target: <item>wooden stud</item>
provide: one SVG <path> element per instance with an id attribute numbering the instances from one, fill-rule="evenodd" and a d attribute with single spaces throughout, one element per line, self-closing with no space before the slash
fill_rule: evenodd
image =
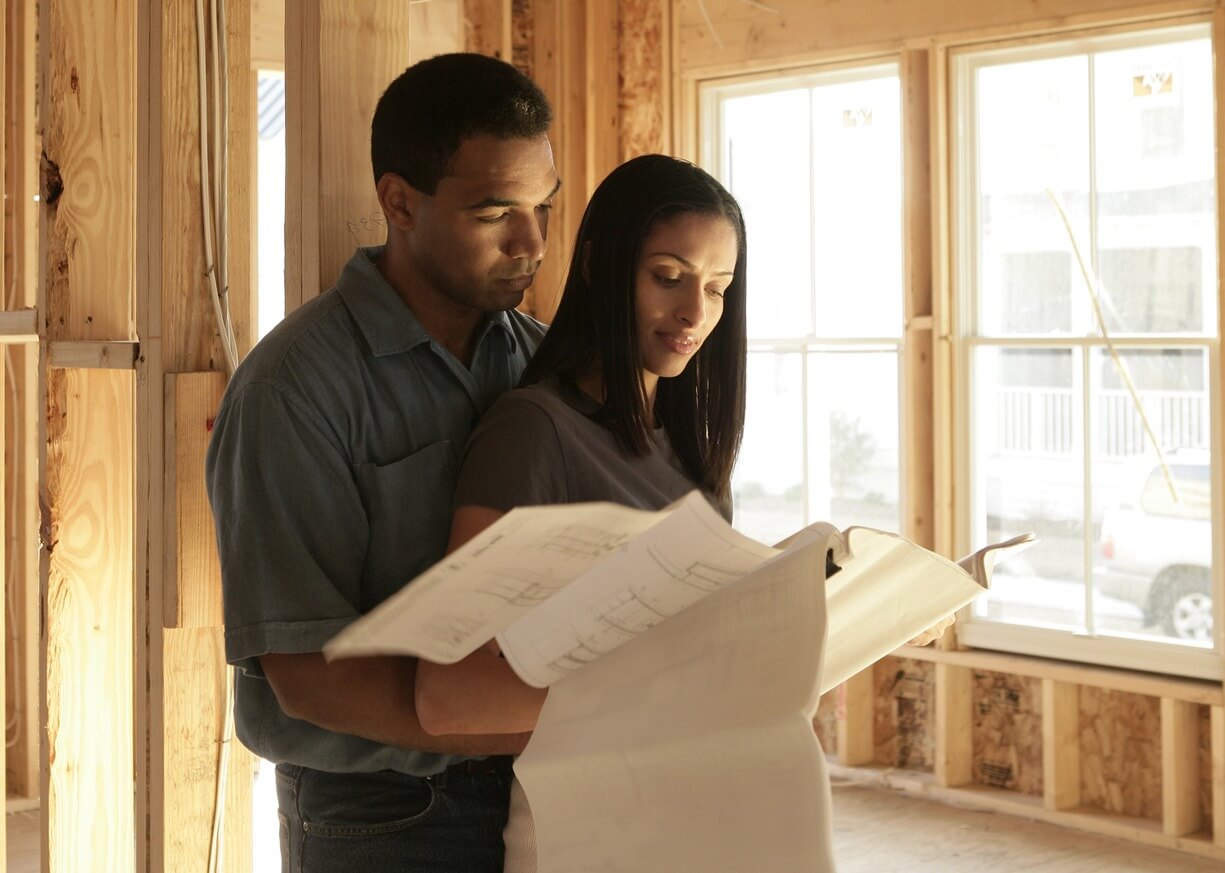
<path id="1" fill-rule="evenodd" d="M 1225 847 L 1225 706 L 1213 706 L 1210 711 L 1212 807 L 1212 840 L 1217 847 Z"/>
<path id="2" fill-rule="evenodd" d="M 251 0 L 251 34 L 250 65 L 253 69 L 264 70 L 285 70 L 285 0 Z"/>
<path id="3" fill-rule="evenodd" d="M 408 65 L 409 21 L 408 4 L 358 0 L 305 0 L 286 6 L 286 70 L 287 178 L 294 181 L 286 188 L 286 313 L 332 286 L 357 245 L 379 245 L 386 239 L 370 167 L 369 135 L 374 109 L 385 88 Z"/>
<path id="4" fill-rule="evenodd" d="M 0 344 L 36 343 L 39 339 L 38 320 L 38 314 L 36 308 L 31 308 L 8 311 L 0 311 Z"/>
<path id="5" fill-rule="evenodd" d="M 1161 741 L 1163 832 L 1171 836 L 1181 836 L 1198 832 L 1203 822 L 1199 791 L 1199 707 L 1195 704 L 1164 697 L 1161 701 Z"/>
<path id="6" fill-rule="evenodd" d="M 469 51 L 486 55 L 510 62 L 512 58 L 512 0 L 464 0 L 465 28 L 466 32 L 465 41 Z"/>
<path id="7" fill-rule="evenodd" d="M 874 671 L 870 668 L 853 676 L 835 690 L 836 702 L 837 756 L 839 763 L 845 766 L 856 766 L 869 763 L 875 759 L 874 724 Z"/>
<path id="8" fill-rule="evenodd" d="M 114 369 L 129 370 L 133 369 L 139 345 L 132 342 L 83 341 L 57 340 L 49 344 L 50 367 L 64 369 Z"/>
<path id="9" fill-rule="evenodd" d="M 56 370 L 48 376 L 47 442 L 42 473 L 49 510 L 44 522 L 42 569 L 45 608 L 44 677 L 46 716 L 44 746 L 44 869 L 62 873 L 127 873 L 134 868 L 135 829 L 133 799 L 133 645 L 135 638 L 133 576 L 133 372 L 110 370 Z"/>
<path id="10" fill-rule="evenodd" d="M 10 626 L 14 628 L 6 677 L 6 711 L 15 724 L 6 753 L 8 795 L 30 801 L 39 795 L 39 638 L 38 491 L 39 423 L 44 412 L 39 400 L 38 308 L 39 294 L 38 146 L 36 133 L 35 96 L 37 75 L 37 10 L 29 3 L 10 3 L 6 4 L 5 51 L 6 85 L 5 118 L 10 136 L 6 140 L 6 254 L 3 287 L 12 291 L 4 305 L 29 308 L 2 315 L 9 338 L 29 340 L 27 345 L 7 347 L 4 355 L 17 395 L 9 398 L 6 410 L 14 439 L 6 442 L 6 504 L 17 511 L 7 520 L 10 551 L 6 561 L 6 581 L 14 613 Z"/>
<path id="11" fill-rule="evenodd" d="M 920 320 L 932 312 L 931 234 L 930 101 L 928 52 L 912 50 L 902 53 L 899 64 L 901 94 L 904 207 L 903 261 L 905 265 L 904 326 L 902 357 L 903 394 L 902 401 L 903 432 L 910 435 L 903 459 L 903 531 L 908 538 L 928 548 L 935 547 L 934 518 L 933 366 L 931 329 L 923 330 Z"/>
<path id="12" fill-rule="evenodd" d="M 173 511 L 165 513 L 164 602 L 165 625 L 169 628 L 218 627 L 222 625 L 220 568 L 212 515 L 205 490 L 204 461 L 212 426 L 226 382 L 224 373 L 214 372 L 166 374 L 164 403 L 166 456 L 165 473 L 165 490 Z"/>
<path id="13" fill-rule="evenodd" d="M 973 779 L 973 749 L 972 670 L 938 663 L 936 667 L 936 704 L 935 721 L 936 738 L 935 775 L 939 784 L 946 786 L 968 785 Z"/>
<path id="14" fill-rule="evenodd" d="M 409 12 L 409 64 L 440 54 L 463 51 L 465 47 L 463 9 L 462 0 L 431 0 L 431 2 L 411 4 Z"/>
<path id="15" fill-rule="evenodd" d="M 620 162 L 645 153 L 667 153 L 669 137 L 669 100 L 671 85 L 669 62 L 670 35 L 668 27 L 670 4 L 662 0 L 621 0 L 618 4 L 618 41 L 621 114 L 620 120 Z"/>
<path id="16" fill-rule="evenodd" d="M 1065 810 L 1080 807 L 1080 787 L 1081 783 L 1079 737 L 1079 686 L 1050 679 L 1042 679 L 1043 798 L 1045 807 L 1050 810 Z"/>
<path id="17" fill-rule="evenodd" d="M 584 31 L 584 48 L 586 89 L 584 137 L 586 148 L 586 185 L 585 198 L 589 199 L 596 186 L 620 163 L 621 142 L 618 37 L 618 0 L 585 0 Z"/>

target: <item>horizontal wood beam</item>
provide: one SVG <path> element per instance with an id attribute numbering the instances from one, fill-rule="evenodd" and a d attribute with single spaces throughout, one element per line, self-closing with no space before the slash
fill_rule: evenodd
<path id="1" fill-rule="evenodd" d="M 53 341 L 50 345 L 50 367 L 57 369 L 96 369 L 131 370 L 135 368 L 136 359 L 139 353 L 139 343 L 126 341 L 65 341 Z"/>
<path id="2" fill-rule="evenodd" d="M 1200 681 L 1125 670 L 1089 666 L 1051 659 L 976 650 L 955 650 L 943 651 L 928 647 L 903 646 L 892 654 L 900 657 L 1044 679 L 1048 678 L 1074 684 L 1216 706 L 1225 705 L 1225 693 L 1220 682 Z"/>
<path id="3" fill-rule="evenodd" d="M 33 308 L 0 311 L 0 344 L 9 344 L 35 342 L 39 341 L 38 318 L 37 310 Z"/>

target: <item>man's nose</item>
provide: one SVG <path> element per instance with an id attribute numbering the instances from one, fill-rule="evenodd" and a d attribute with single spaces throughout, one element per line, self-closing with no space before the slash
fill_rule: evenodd
<path id="1" fill-rule="evenodd" d="M 507 253 L 511 258 L 528 260 L 534 263 L 540 261 L 545 253 L 547 228 L 544 218 L 536 215 L 530 215 L 515 220 L 512 226 L 512 235 L 507 246 Z"/>

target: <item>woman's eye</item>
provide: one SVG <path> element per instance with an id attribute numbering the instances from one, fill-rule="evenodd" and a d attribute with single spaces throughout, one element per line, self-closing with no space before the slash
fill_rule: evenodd
<path id="1" fill-rule="evenodd" d="M 656 281 L 661 285 L 665 287 L 674 287 L 680 284 L 680 278 L 678 277 L 655 274 Z"/>
<path id="2" fill-rule="evenodd" d="M 707 292 L 710 296 L 715 297 L 722 299 L 725 295 L 726 289 L 715 287 L 707 288 Z"/>

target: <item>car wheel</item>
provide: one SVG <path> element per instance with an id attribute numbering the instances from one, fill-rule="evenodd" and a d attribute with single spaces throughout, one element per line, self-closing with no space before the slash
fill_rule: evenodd
<path id="1" fill-rule="evenodd" d="M 1210 579 L 1208 574 L 1184 571 L 1171 576 L 1165 590 L 1165 613 L 1163 619 L 1163 629 L 1171 636 L 1181 639 L 1207 642 L 1213 640 L 1213 609 Z"/>

